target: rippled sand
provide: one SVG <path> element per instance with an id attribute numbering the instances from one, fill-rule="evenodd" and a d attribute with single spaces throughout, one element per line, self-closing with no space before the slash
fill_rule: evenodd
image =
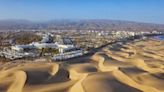
<path id="1" fill-rule="evenodd" d="M 126 43 L 117 43 L 106 47 L 96 53 L 88 59 L 82 59 L 76 63 L 77 62 L 73 62 L 51 63 L 37 63 L 7 64 L 1 65 L 0 70 L 0 92 L 164 92 L 164 42 L 160 41 L 150 40 L 146 40 L 144 41 L 137 41 Z"/>

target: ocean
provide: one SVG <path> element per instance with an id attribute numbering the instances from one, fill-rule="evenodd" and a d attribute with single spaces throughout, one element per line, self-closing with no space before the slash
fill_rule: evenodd
<path id="1" fill-rule="evenodd" d="M 156 36 L 153 38 L 160 40 L 164 40 L 164 35 L 160 35 L 162 36 Z"/>

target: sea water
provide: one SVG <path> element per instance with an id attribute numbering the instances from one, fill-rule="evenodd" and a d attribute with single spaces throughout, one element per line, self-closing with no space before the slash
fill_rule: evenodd
<path id="1" fill-rule="evenodd" d="M 160 40 L 164 40 L 164 35 L 160 35 L 162 36 L 156 36 L 153 38 Z"/>

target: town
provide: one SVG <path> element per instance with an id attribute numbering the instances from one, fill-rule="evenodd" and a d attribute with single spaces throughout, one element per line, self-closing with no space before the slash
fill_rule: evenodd
<path id="1" fill-rule="evenodd" d="M 40 31 L 32 32 L 32 35 L 34 32 L 35 36 L 39 36 L 41 39 L 40 41 L 36 42 L 32 41 L 31 43 L 25 44 L 16 44 L 15 40 L 14 39 L 10 39 L 4 40 L 4 45 L 2 40 L 1 44 L 2 42 L 1 46 L 0 57 L 12 60 L 20 59 L 39 58 L 46 58 L 57 61 L 64 60 L 80 56 L 84 55 L 90 52 L 91 49 L 100 47 L 106 44 L 117 41 L 125 41 L 129 39 L 142 38 L 152 35 L 159 35 L 164 33 L 162 32 L 153 31 L 151 32 L 141 32 L 121 31 L 111 31 L 113 32 L 99 31 L 90 30 L 88 31 L 66 31 L 68 32 L 62 30 L 58 31 L 48 32 Z M 26 33 L 24 32 L 17 32 L 20 33 Z"/>

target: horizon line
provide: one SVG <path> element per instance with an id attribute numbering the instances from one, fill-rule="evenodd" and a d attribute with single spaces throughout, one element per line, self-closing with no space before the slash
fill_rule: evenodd
<path id="1" fill-rule="evenodd" d="M 91 20 L 89 21 L 98 20 L 111 21 L 120 21 L 131 22 L 142 23 L 151 24 L 155 24 L 164 25 L 164 23 L 151 22 L 145 21 L 129 20 L 119 19 L 105 19 L 101 18 L 103 19 L 98 18 L 96 19 L 97 18 L 93 19 L 82 19 L 84 18 L 78 19 L 73 19 L 69 18 L 63 19 L 65 18 L 61 19 L 51 19 L 39 20 L 25 19 L 17 19 L 11 18 L 7 18 L 5 19 L 0 19 L 0 21 L 26 21 L 36 23 L 40 23 L 54 21 L 82 21 Z"/>

